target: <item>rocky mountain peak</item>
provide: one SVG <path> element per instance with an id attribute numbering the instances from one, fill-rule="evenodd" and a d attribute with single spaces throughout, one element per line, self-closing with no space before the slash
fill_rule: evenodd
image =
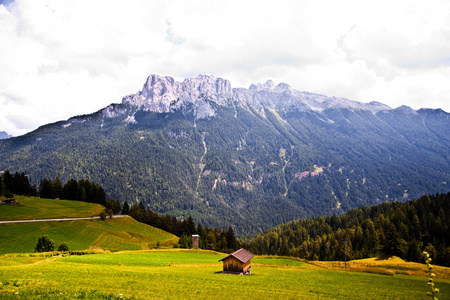
<path id="1" fill-rule="evenodd" d="M 259 83 L 255 84 L 251 84 L 249 88 L 247 88 L 251 91 L 255 92 L 264 90 L 268 90 L 272 89 L 275 85 L 275 83 L 271 80 L 270 79 L 263 83 L 264 84 Z"/>
<path id="2" fill-rule="evenodd" d="M 197 119 L 210 117 L 216 115 L 212 103 L 221 106 L 232 106 L 232 102 L 243 107 L 253 107 L 263 115 L 266 108 L 285 111 L 310 111 L 321 112 L 329 108 L 360 110 L 368 110 L 374 113 L 384 110 L 392 110 L 389 106 L 377 102 L 363 103 L 346 99 L 293 90 L 288 84 L 284 83 L 275 84 L 272 80 L 268 80 L 264 83 L 252 84 L 248 89 L 242 88 L 232 88 L 231 83 L 227 80 L 209 75 L 203 75 L 187 78 L 180 82 L 169 76 L 150 75 L 147 79 L 142 90 L 135 94 L 124 97 L 122 103 L 145 110 L 163 113 L 184 109 L 193 110 Z"/>
<path id="3" fill-rule="evenodd" d="M 224 105 L 227 99 L 231 97 L 232 91 L 230 82 L 226 80 L 209 75 L 200 75 L 195 77 L 187 78 L 181 83 L 168 76 L 151 75 L 147 79 L 142 90 L 135 94 L 127 96 L 122 99 L 122 103 L 156 112 L 168 112 L 186 107 L 189 104 L 193 104 L 195 112 L 199 107 L 202 112 L 198 117 L 212 116 L 215 113 L 208 109 L 209 104 L 205 103 L 206 100 L 212 100 L 220 105 Z"/>
<path id="4" fill-rule="evenodd" d="M 217 78 L 211 75 L 200 75 L 195 77 L 185 79 L 182 84 L 182 89 L 186 92 L 191 95 L 213 97 L 213 98 L 217 95 L 232 95 L 231 83 L 227 80 L 221 78 Z"/>
<path id="5" fill-rule="evenodd" d="M 395 110 L 401 112 L 405 114 L 418 115 L 418 112 L 417 112 L 412 108 L 408 106 L 404 105 L 401 106 L 396 108 Z"/>

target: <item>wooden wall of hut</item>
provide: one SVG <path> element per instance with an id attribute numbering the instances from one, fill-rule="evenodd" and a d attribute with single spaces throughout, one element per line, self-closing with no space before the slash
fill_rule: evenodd
<path id="1" fill-rule="evenodd" d="M 229 257 L 223 261 L 223 271 L 232 272 L 243 272 L 243 273 L 247 272 L 247 271 L 250 266 L 250 261 L 244 264 L 235 258 L 233 257 Z"/>

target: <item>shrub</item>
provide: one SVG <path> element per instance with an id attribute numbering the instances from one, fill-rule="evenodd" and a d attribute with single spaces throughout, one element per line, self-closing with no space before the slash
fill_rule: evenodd
<path id="1" fill-rule="evenodd" d="M 4 193 L 4 195 L 7 199 L 11 199 L 15 197 L 14 196 L 13 193 L 8 190 L 7 189 Z"/>
<path id="2" fill-rule="evenodd" d="M 69 251 L 69 247 L 67 243 L 64 242 L 60 244 L 58 248 L 58 251 L 65 251 L 63 252 Z"/>
<path id="3" fill-rule="evenodd" d="M 45 235 L 38 237 L 38 242 L 35 248 L 35 252 L 49 252 L 54 250 L 54 241 L 49 238 L 49 236 Z"/>

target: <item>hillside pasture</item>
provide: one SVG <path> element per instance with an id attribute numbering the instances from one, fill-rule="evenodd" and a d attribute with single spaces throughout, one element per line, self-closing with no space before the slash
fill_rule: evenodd
<path id="1" fill-rule="evenodd" d="M 58 218 L 87 217 L 98 216 L 105 209 L 102 205 L 84 202 L 80 201 L 62 200 L 48 199 L 34 198 L 23 196 L 15 196 L 15 200 L 19 203 L 12 205 L 4 204 L 0 206 L 0 221 L 17 220 L 47 219 Z"/>
<path id="2" fill-rule="evenodd" d="M 68 244 L 70 250 L 83 250 L 91 248 L 98 248 L 118 250 L 135 250 L 150 249 L 155 247 L 158 241 L 161 247 L 173 245 L 178 242 L 178 238 L 174 235 L 166 232 L 162 230 L 136 221 L 130 217 L 102 219 L 49 222 L 19 223 L 0 224 L 0 254 L 11 253 L 22 253 L 33 252 L 39 236 L 43 235 L 47 235 L 55 241 L 56 249 L 63 241 Z"/>
<path id="3" fill-rule="evenodd" d="M 345 264 L 344 262 L 328 261 L 312 261 L 311 263 L 315 265 L 331 269 L 352 271 L 373 273 L 389 275 L 401 275 L 422 276 L 424 277 L 429 275 L 425 271 L 423 264 L 412 262 L 406 262 L 402 259 L 398 257 L 391 257 L 387 259 L 372 258 L 350 261 Z M 439 266 L 433 264 L 433 272 L 438 278 L 442 278 L 450 280 L 450 268 Z"/>
<path id="4" fill-rule="evenodd" d="M 222 264 L 218 261 L 225 254 L 198 250 L 151 250 L 145 251 L 65 257 L 53 257 L 37 260 L 18 260 L 13 264 L 15 258 L 8 258 L 8 263 L 0 265 L 0 299 L 24 298 L 29 299 L 178 299 L 235 299 L 239 298 L 256 299 L 424 299 L 428 290 L 426 278 L 401 275 L 388 276 L 377 274 L 343 271 L 324 268 L 300 261 L 287 258 L 265 257 L 255 257 L 252 261 L 252 274 L 248 276 L 226 275 L 222 274 Z M 450 291 L 450 280 L 438 279 L 434 281 L 441 290 L 440 299 L 449 299 Z"/>

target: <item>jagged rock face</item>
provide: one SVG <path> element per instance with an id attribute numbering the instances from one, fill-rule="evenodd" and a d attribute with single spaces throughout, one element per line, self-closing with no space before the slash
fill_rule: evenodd
<path id="1" fill-rule="evenodd" d="M 143 107 L 151 111 L 160 112 L 169 112 L 170 103 L 178 98 L 182 91 L 180 83 L 175 81 L 171 76 L 162 77 L 157 75 L 152 75 L 147 78 L 147 80 L 142 90 L 136 94 L 124 97 L 121 103 L 132 105 L 132 106 Z"/>
<path id="2" fill-rule="evenodd" d="M 169 112 L 180 109 L 186 108 L 189 104 L 193 105 L 197 119 L 213 116 L 215 113 L 214 109 L 205 100 L 212 101 L 222 106 L 226 105 L 226 102 L 232 95 L 231 85 L 229 81 L 211 76 L 202 75 L 195 77 L 186 79 L 182 82 L 178 82 L 168 75 L 164 77 L 156 75 L 150 75 L 147 79 L 142 90 L 136 94 L 124 97 L 121 103 L 138 107 L 155 112 Z"/>
<path id="3" fill-rule="evenodd" d="M 330 97 L 322 95 L 293 90 L 288 84 L 282 83 L 276 85 L 270 80 L 263 84 L 252 84 L 249 89 L 241 88 L 232 88 L 228 80 L 207 75 L 201 75 L 186 79 L 182 82 L 178 82 L 169 76 L 150 75 L 147 79 L 142 90 L 135 94 L 124 97 L 121 103 L 155 112 L 171 112 L 189 107 L 193 108 L 196 119 L 208 118 L 215 115 L 215 111 L 210 103 L 214 103 L 220 106 L 231 106 L 235 103 L 242 107 L 252 107 L 264 115 L 264 109 L 271 109 L 281 111 L 310 111 L 321 112 L 329 108 L 346 108 L 354 110 L 369 110 L 375 113 L 381 110 L 392 110 L 389 106 L 376 102 L 362 103 L 342 98 Z"/>

